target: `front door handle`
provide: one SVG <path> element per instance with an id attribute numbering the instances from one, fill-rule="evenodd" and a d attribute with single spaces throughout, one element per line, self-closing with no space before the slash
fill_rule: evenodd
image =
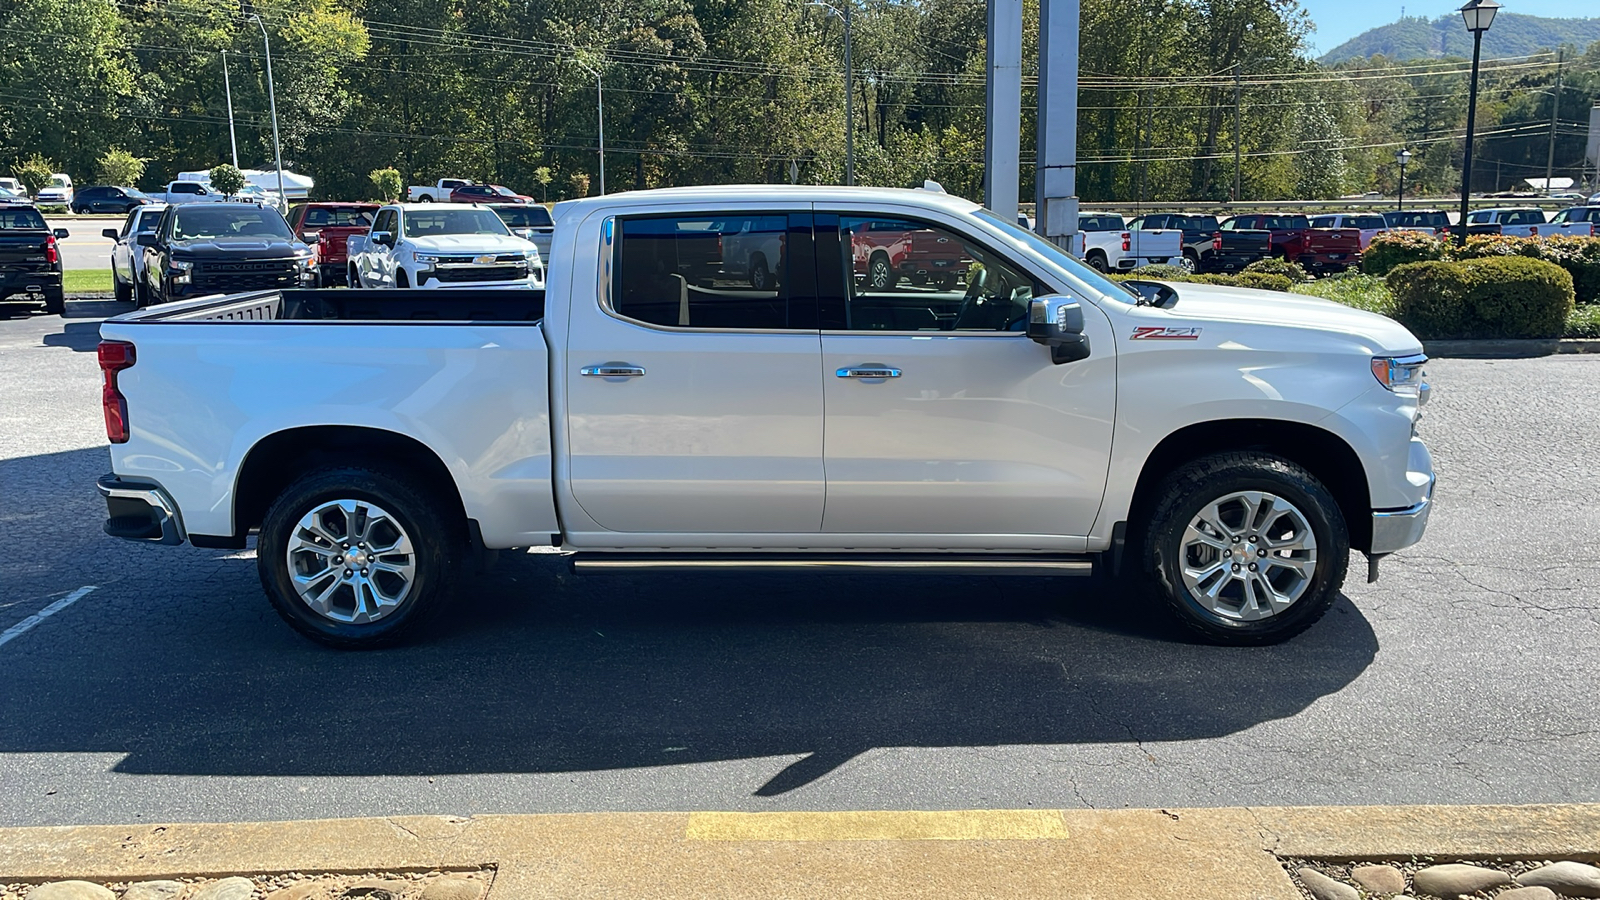
<path id="1" fill-rule="evenodd" d="M 632 377 L 645 375 L 645 369 L 639 366 L 611 364 L 582 367 L 579 374 L 585 376 L 610 377 Z"/>
<path id="2" fill-rule="evenodd" d="M 900 377 L 901 369 L 883 366 L 864 366 L 862 367 L 844 367 L 836 370 L 836 376 L 842 378 L 861 378 L 865 379 L 890 378 Z"/>

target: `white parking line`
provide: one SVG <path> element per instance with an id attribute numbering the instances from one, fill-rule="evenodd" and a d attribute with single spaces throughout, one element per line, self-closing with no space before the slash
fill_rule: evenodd
<path id="1" fill-rule="evenodd" d="M 64 609 L 95 590 L 97 586 L 92 585 L 79 588 L 61 599 L 52 603 L 35 614 L 23 620 L 0 634 L 0 645 L 3 645 L 33 628 L 45 619 Z"/>

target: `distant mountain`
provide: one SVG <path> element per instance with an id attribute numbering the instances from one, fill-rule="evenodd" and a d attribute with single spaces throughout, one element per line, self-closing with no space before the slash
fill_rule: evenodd
<path id="1" fill-rule="evenodd" d="M 1460 14 L 1430 20 L 1420 17 L 1406 17 L 1396 22 L 1371 29 L 1345 42 L 1321 57 L 1320 62 L 1330 65 L 1352 59 L 1362 59 L 1378 53 L 1401 60 L 1447 56 L 1470 57 L 1472 50 L 1471 34 L 1466 31 Z M 1484 59 L 1524 55 L 1570 43 L 1576 45 L 1580 53 L 1592 41 L 1600 40 L 1600 18 L 1547 18 L 1501 11 L 1484 37 L 1482 51 Z"/>

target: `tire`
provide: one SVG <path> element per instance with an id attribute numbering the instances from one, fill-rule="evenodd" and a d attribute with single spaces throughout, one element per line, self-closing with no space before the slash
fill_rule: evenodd
<path id="1" fill-rule="evenodd" d="M 150 303 L 148 288 L 141 276 L 132 286 L 133 298 L 136 308 L 146 308 Z"/>
<path id="2" fill-rule="evenodd" d="M 311 471 L 288 486 L 265 513 L 257 545 L 258 572 L 265 592 L 278 614 L 299 633 L 319 643 L 342 649 L 363 649 L 391 645 L 417 629 L 445 602 L 465 546 L 464 530 L 438 498 L 413 487 L 414 481 L 386 471 L 364 467 L 338 467 Z M 395 547 L 397 552 L 367 556 L 368 545 Z M 347 544 L 354 544 L 348 557 L 339 556 Z"/>
<path id="3" fill-rule="evenodd" d="M 134 291 L 133 285 L 122 282 L 115 277 L 115 274 L 113 278 L 114 284 L 114 298 L 119 302 L 128 302 L 133 299 Z"/>
<path id="4" fill-rule="evenodd" d="M 55 291 L 46 290 L 44 294 L 44 308 L 46 313 L 50 315 L 63 315 L 65 310 L 65 304 L 64 291 L 58 287 Z"/>
<path id="5" fill-rule="evenodd" d="M 770 274 L 764 256 L 757 255 L 750 263 L 749 283 L 754 290 L 763 291 L 768 290 L 770 283 Z"/>
<path id="6" fill-rule="evenodd" d="M 419 202 L 425 203 L 429 203 L 434 202 L 434 198 L 431 195 L 425 194 L 419 197 Z"/>
<path id="7" fill-rule="evenodd" d="M 892 289 L 896 281 L 890 262 L 886 254 L 876 253 L 869 259 L 867 281 L 870 287 L 877 290 L 887 290 Z"/>
<path id="8" fill-rule="evenodd" d="M 1227 452 L 1197 459 L 1163 480 L 1135 551 L 1138 576 L 1190 632 L 1210 643 L 1239 646 L 1279 643 L 1307 629 L 1324 615 L 1338 594 L 1346 574 L 1350 544 L 1347 524 L 1329 490 L 1305 469 L 1287 459 L 1262 452 Z M 1279 545 L 1290 541 L 1301 549 L 1274 549 L 1264 540 L 1266 527 L 1279 531 Z M 1262 510 L 1266 498 L 1252 495 L 1268 495 L 1276 502 Z M 1247 519 L 1252 508 L 1257 512 L 1253 528 Z"/>
<path id="9" fill-rule="evenodd" d="M 397 268 L 395 274 L 395 288 L 409 288 L 410 286 L 408 277 L 405 270 Z"/>
<path id="10" fill-rule="evenodd" d="M 1190 274 L 1199 274 L 1200 268 L 1197 257 L 1191 253 L 1185 253 L 1180 259 L 1179 266 Z"/>
<path id="11" fill-rule="evenodd" d="M 361 281 L 357 270 L 355 266 L 351 265 L 348 269 L 346 286 L 351 289 L 357 289 L 361 288 Z"/>
<path id="12" fill-rule="evenodd" d="M 1086 261 L 1092 268 L 1099 272 L 1104 273 L 1109 270 L 1109 265 L 1105 254 L 1099 251 L 1095 251 L 1088 254 Z"/>

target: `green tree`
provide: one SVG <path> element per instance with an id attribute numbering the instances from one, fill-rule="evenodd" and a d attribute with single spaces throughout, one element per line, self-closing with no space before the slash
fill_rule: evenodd
<path id="1" fill-rule="evenodd" d="M 552 172 L 548 166 L 540 166 L 534 169 L 532 176 L 532 180 L 539 188 L 541 192 L 541 202 L 548 202 L 548 188 L 553 179 Z"/>
<path id="2" fill-rule="evenodd" d="M 372 170 L 368 176 L 378 195 L 378 199 L 384 202 L 396 202 L 404 190 L 404 182 L 398 170 L 393 167 L 386 167 Z"/>
<path id="3" fill-rule="evenodd" d="M 142 176 L 147 162 L 146 158 L 138 157 L 123 149 L 113 147 L 100 156 L 96 164 L 96 170 L 101 182 L 108 185 L 131 186 L 137 183 Z"/>
<path id="4" fill-rule="evenodd" d="M 34 154 L 13 168 L 15 176 L 27 190 L 30 195 L 37 195 L 40 190 L 50 184 L 52 174 L 56 171 L 55 164 L 37 153 Z"/>
<path id="5" fill-rule="evenodd" d="M 570 198 L 582 198 L 588 196 L 590 187 L 590 176 L 583 172 L 575 172 L 568 175 L 569 194 Z"/>
<path id="6" fill-rule="evenodd" d="M 221 164 L 210 170 L 211 187 L 229 197 L 236 195 L 244 188 L 245 180 L 240 170 L 229 164 Z"/>

